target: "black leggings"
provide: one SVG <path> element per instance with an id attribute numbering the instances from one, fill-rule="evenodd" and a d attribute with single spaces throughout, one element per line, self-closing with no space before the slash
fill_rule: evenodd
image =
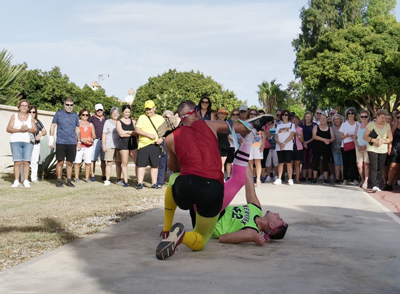
<path id="1" fill-rule="evenodd" d="M 313 171 L 318 171 L 319 169 L 320 159 L 322 155 L 323 166 L 323 170 L 324 172 L 328 172 L 329 171 L 328 164 L 330 160 L 331 154 L 328 150 L 328 152 L 321 152 L 317 150 L 314 149 L 312 163 Z"/>

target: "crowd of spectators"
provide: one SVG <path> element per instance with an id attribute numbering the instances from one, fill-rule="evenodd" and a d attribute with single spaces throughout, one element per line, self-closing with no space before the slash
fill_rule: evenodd
<path id="1" fill-rule="evenodd" d="M 390 114 L 383 110 L 379 110 L 370 117 L 369 111 L 363 110 L 358 114 L 355 108 L 348 108 L 342 117 L 334 108 L 326 112 L 318 108 L 314 114 L 307 110 L 302 118 L 287 110 L 276 109 L 275 120 L 267 125 L 255 136 L 250 153 L 250 165 L 253 169 L 255 186 L 268 182 L 278 185 L 286 182 L 290 185 L 305 183 L 316 184 L 319 180 L 324 184 L 358 185 L 365 189 L 371 188 L 374 193 L 382 188 L 389 191 L 397 184 L 400 161 L 400 113 L 396 110 Z M 104 115 L 104 107 L 100 103 L 95 105 L 94 115 L 90 115 L 90 109 L 81 109 L 78 115 L 74 110 L 73 98 L 68 97 L 64 102 L 64 109 L 57 111 L 53 119 L 49 134 L 49 147 L 55 150 L 57 163 L 56 170 L 57 177 L 56 186 L 63 187 L 62 170 L 66 162 L 66 186 L 73 187 L 80 181 L 81 165 L 85 161 L 84 183 L 96 182 L 95 170 L 96 164 L 100 157 L 101 179 L 106 187 L 110 185 L 112 167 L 115 162 L 116 181 L 114 183 L 123 187 L 129 187 L 130 178 L 128 172 L 129 158 L 135 165 L 136 180 L 135 188 L 139 190 L 144 188 L 144 177 L 146 168 L 150 167 L 151 188 L 160 189 L 164 183 L 167 170 L 167 154 L 163 138 L 156 132 L 166 117 L 175 115 L 172 111 L 166 110 L 162 116 L 158 115 L 155 103 L 151 99 L 145 102 L 142 115 L 136 120 L 132 117 L 130 105 L 124 105 L 121 110 L 115 106 L 110 110 L 110 119 Z M 12 188 L 20 185 L 19 177 L 23 168 L 22 184 L 26 187 L 31 187 L 28 178 L 30 164 L 31 170 L 31 182 L 38 182 L 37 170 L 41 138 L 48 133 L 37 115 L 37 108 L 24 99 L 18 102 L 18 113 L 12 116 L 7 127 L 7 132 L 11 133 L 10 144 L 13 156 L 15 178 Z M 246 120 L 265 113 L 263 110 L 249 109 L 243 105 L 229 113 L 224 107 L 214 112 L 211 100 L 207 97 L 202 97 L 197 106 L 200 118 L 206 120 L 223 120 L 231 124 L 238 119 Z M 220 134 L 218 138 L 223 170 L 227 180 L 231 175 L 235 148 L 234 141 L 231 134 Z M 72 182 L 72 170 L 73 164 L 75 173 Z M 242 139 L 238 134 L 237 138 L 240 144 Z"/>

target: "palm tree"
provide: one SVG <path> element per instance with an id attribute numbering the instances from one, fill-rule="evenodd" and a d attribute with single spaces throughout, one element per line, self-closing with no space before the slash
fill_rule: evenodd
<path id="1" fill-rule="evenodd" d="M 0 98 L 7 88 L 11 86 L 14 82 L 21 78 L 25 73 L 26 66 L 25 64 L 21 65 L 11 65 L 11 61 L 13 56 L 9 53 L 8 53 L 6 49 L 2 49 L 4 50 L 0 52 Z"/>
<path id="2" fill-rule="evenodd" d="M 263 107 L 265 109 L 266 113 L 270 113 L 278 106 L 278 102 L 283 102 L 277 100 L 281 100 L 283 92 L 280 88 L 282 84 L 277 84 L 275 79 L 270 82 L 264 81 L 259 85 L 258 84 L 259 91 L 257 91 L 258 95 L 259 102 Z"/>

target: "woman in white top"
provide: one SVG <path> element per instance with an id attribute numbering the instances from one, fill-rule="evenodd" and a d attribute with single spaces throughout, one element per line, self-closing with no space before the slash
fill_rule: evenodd
<path id="1" fill-rule="evenodd" d="M 364 133 L 369 122 L 369 112 L 366 110 L 362 110 L 360 113 L 361 120 L 361 124 L 356 127 L 355 134 L 354 142 L 356 147 L 356 158 L 357 166 L 361 179 L 361 184 L 363 189 L 367 189 L 368 185 L 369 172 L 370 168 L 370 163 L 367 150 L 367 142 L 363 138 Z"/>
<path id="2" fill-rule="evenodd" d="M 286 163 L 288 178 L 289 178 L 288 183 L 289 185 L 293 185 L 292 175 L 293 171 L 292 165 L 293 157 L 293 139 L 296 133 L 296 129 L 294 124 L 290 122 L 291 116 L 290 112 L 287 110 L 283 110 L 281 114 L 281 118 L 283 123 L 277 126 L 275 135 L 276 149 L 278 156 L 279 163 L 278 172 L 278 178 L 272 183 L 279 186 L 282 182 L 283 165 Z"/>
<path id="3" fill-rule="evenodd" d="M 347 185 L 349 183 L 359 184 L 359 182 L 355 180 L 358 178 L 358 173 L 356 163 L 356 154 L 355 150 L 354 137 L 357 124 L 357 114 L 355 108 L 351 107 L 346 110 L 345 115 L 346 121 L 341 126 L 339 131 L 340 133 L 340 139 L 342 140 L 342 144 L 343 170 L 343 185 Z"/>
<path id="4" fill-rule="evenodd" d="M 12 187 L 14 188 L 19 186 L 19 177 L 21 168 L 21 164 L 23 164 L 24 174 L 24 179 L 23 183 L 24 187 L 31 187 L 28 180 L 29 172 L 29 166 L 32 154 L 34 141 L 34 135 L 37 131 L 37 129 L 33 117 L 28 112 L 30 108 L 30 103 L 25 99 L 21 99 L 17 105 L 19 112 L 11 117 L 7 127 L 6 132 L 11 133 L 10 140 L 10 145 L 14 163 L 14 173 L 15 179 Z"/>

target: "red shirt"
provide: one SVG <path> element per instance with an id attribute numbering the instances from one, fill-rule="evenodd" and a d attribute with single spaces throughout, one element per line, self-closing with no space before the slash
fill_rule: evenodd
<path id="1" fill-rule="evenodd" d="M 222 171 L 222 164 L 219 149 L 218 140 L 213 131 L 208 126 L 204 120 L 194 121 L 191 126 L 181 126 L 178 130 L 174 131 L 174 145 L 177 158 L 179 162 L 181 175 L 194 175 L 210 179 L 214 179 L 219 181 L 224 185 L 224 177 Z"/>

